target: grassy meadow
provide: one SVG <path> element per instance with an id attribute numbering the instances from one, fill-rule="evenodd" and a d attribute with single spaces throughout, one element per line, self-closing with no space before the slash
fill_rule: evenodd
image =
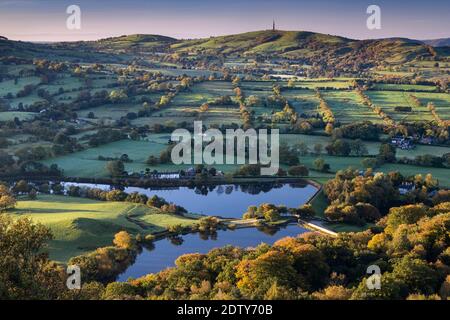
<path id="1" fill-rule="evenodd" d="M 28 217 L 50 228 L 54 236 L 48 247 L 51 259 L 62 262 L 66 262 L 72 257 L 111 244 L 115 233 L 124 230 L 134 234 L 140 233 L 143 235 L 166 230 L 168 226 L 179 224 L 186 226 L 194 224 L 195 220 L 178 216 L 160 213 L 159 209 L 137 204 L 118 202 L 105 202 L 87 199 L 52 195 L 39 195 L 37 200 L 19 200 L 16 208 L 8 214 L 15 218 L 22 217 Z"/>

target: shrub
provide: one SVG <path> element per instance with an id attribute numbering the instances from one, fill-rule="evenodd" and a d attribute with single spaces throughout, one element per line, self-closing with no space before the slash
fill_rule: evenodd
<path id="1" fill-rule="evenodd" d="M 115 236 L 113 242 L 117 248 L 129 249 L 133 248 L 134 244 L 133 240 L 128 232 L 124 231 L 119 231 Z"/>
<path id="2" fill-rule="evenodd" d="M 294 176 L 307 176 L 309 175 L 309 171 L 307 167 L 303 165 L 299 165 L 297 166 L 293 166 L 288 169 L 288 171 L 289 175 Z"/>

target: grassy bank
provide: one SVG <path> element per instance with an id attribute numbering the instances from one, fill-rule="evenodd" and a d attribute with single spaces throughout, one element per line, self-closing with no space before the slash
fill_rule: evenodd
<path id="1" fill-rule="evenodd" d="M 160 213 L 159 209 L 137 204 L 121 202 L 104 202 L 87 199 L 50 195 L 39 195 L 37 200 L 20 200 L 15 210 L 7 213 L 14 217 L 26 216 L 49 227 L 52 231 L 54 238 L 49 244 L 50 258 L 57 261 L 64 262 L 71 257 L 111 244 L 115 233 L 122 230 L 135 234 L 139 233 L 143 235 L 166 230 L 168 226 L 179 224 L 186 226 L 194 224 L 196 220 L 179 216 Z"/>

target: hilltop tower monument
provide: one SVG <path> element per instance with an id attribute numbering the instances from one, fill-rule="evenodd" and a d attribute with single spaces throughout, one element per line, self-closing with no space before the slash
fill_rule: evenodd
<path id="1" fill-rule="evenodd" d="M 276 31 L 275 19 L 274 21 L 273 19 L 273 22 L 272 31 Z"/>

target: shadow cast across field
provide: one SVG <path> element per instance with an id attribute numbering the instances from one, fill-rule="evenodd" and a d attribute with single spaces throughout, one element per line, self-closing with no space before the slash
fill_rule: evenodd
<path id="1" fill-rule="evenodd" d="M 33 208 L 31 209 L 17 209 L 16 208 L 15 213 L 20 215 L 33 214 L 51 214 L 55 213 L 57 214 L 78 213 L 90 213 L 94 214 L 103 211 L 95 210 L 83 210 L 79 209 L 75 210 L 65 209 L 61 209 L 41 208 Z"/>
<path id="2" fill-rule="evenodd" d="M 94 204 L 100 202 L 98 201 L 93 199 L 78 197 L 65 196 L 63 195 L 55 194 L 49 195 L 51 194 L 40 194 L 36 200 L 32 200 L 25 196 L 19 196 L 18 198 L 21 202 L 28 203 L 32 203 L 37 201 L 41 202 L 56 203 L 60 202 L 66 204 L 76 203 L 77 204 Z"/>
<path id="3" fill-rule="evenodd" d="M 139 232 L 138 228 L 126 227 L 111 221 L 103 221 L 95 219 L 89 218 L 81 218 L 81 217 L 73 220 L 71 225 L 75 228 L 92 235 L 107 234 L 114 234 L 125 229 L 131 232 Z"/>

